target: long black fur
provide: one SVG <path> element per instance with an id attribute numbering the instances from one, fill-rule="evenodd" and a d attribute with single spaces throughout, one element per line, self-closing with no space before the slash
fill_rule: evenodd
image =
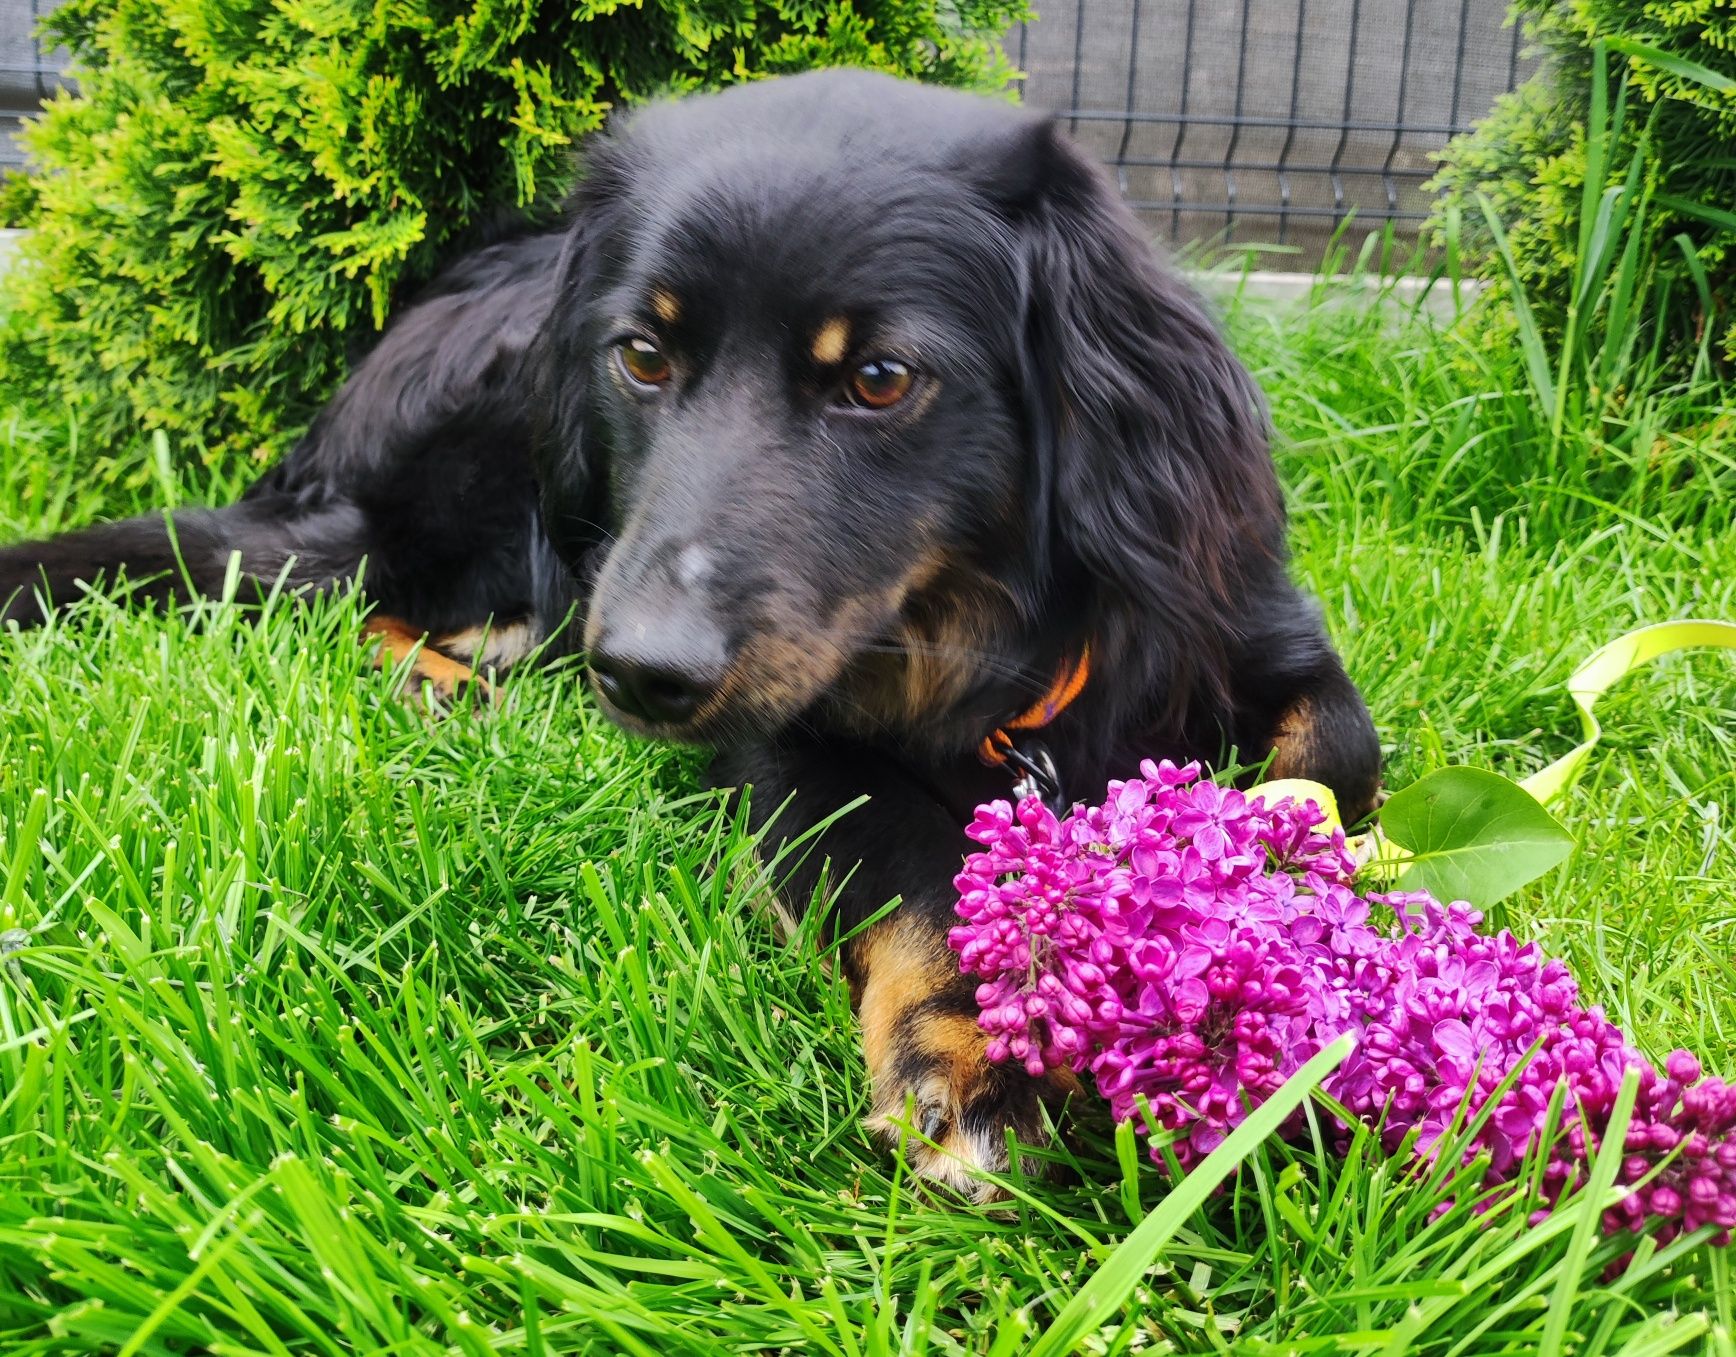
<path id="1" fill-rule="evenodd" d="M 721 780 L 755 784 L 759 812 L 791 800 L 780 826 L 799 832 L 865 791 L 875 800 L 832 830 L 789 892 L 799 907 L 825 859 L 856 872 L 838 907 L 849 927 L 896 895 L 941 956 L 965 821 L 976 802 L 1008 792 L 1004 773 L 978 760 L 975 747 L 1089 647 L 1092 674 L 1083 694 L 1044 734 L 1070 790 L 1088 797 L 1147 757 L 1261 759 L 1279 738 L 1284 771 L 1327 781 L 1353 816 L 1373 803 L 1379 751 L 1363 704 L 1285 566 L 1284 517 L 1260 394 L 1189 289 L 1163 267 L 1102 175 L 1049 123 L 1001 104 L 855 73 L 832 71 L 650 107 L 593 145 L 564 229 L 499 241 L 463 258 L 400 315 L 286 460 L 231 507 L 146 517 L 0 551 L 3 616 L 28 625 L 86 583 L 124 570 L 150 598 L 219 588 L 233 552 L 247 577 L 323 589 L 364 574 L 377 608 L 435 633 L 528 616 L 560 653 L 632 632 L 674 664 L 701 645 L 724 667 L 723 696 L 690 726 L 668 729 L 612 713 L 637 730 L 717 745 Z M 892 353 L 921 372 L 921 392 L 880 415 L 842 407 L 837 394 L 853 363 Z M 1029 1101 L 998 1071 L 951 1118 L 989 1144 L 1002 1122 L 1029 1128 Z M 650 398 L 622 382 L 615 345 L 626 334 L 652 334 L 677 371 L 670 388 Z M 968 982 L 937 978 L 920 1011 L 971 1012 Z M 815 335 L 842 318 L 851 346 L 840 366 L 820 362 Z M 923 1054 L 909 1045 L 877 1081 L 917 1086 Z M 859 989 L 867 979 L 860 949 L 845 959 Z"/>

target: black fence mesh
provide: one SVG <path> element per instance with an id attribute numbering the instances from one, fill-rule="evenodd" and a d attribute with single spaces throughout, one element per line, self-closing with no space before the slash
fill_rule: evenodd
<path id="1" fill-rule="evenodd" d="M 36 35 L 38 19 L 55 8 L 57 0 L 0 0 L 0 168 L 15 168 L 24 160 L 15 136 L 24 119 L 40 107 L 41 101 L 64 83 L 60 73 L 64 65 L 64 53 L 45 50 Z"/>
<path id="2" fill-rule="evenodd" d="M 1531 72 L 1518 28 L 1507 24 L 1505 0 L 1038 0 L 1039 17 L 1008 36 L 1007 52 L 1026 75 L 1022 88 L 1027 103 L 1056 112 L 1078 138 L 1114 169 L 1122 189 L 1156 233 L 1176 245 L 1202 240 L 1284 247 L 1269 260 L 1274 267 L 1312 268 L 1347 217 L 1358 237 L 1389 222 L 1400 241 L 1413 239 L 1431 204 L 1424 185 L 1434 170 L 1436 152 Z"/>
<path id="3" fill-rule="evenodd" d="M 1007 36 L 1007 51 L 1025 75 L 1023 98 L 1060 116 L 1079 139 L 1115 169 L 1120 185 L 1157 234 L 1176 245 L 1202 240 L 1283 248 L 1268 260 L 1274 267 L 1313 268 L 1341 223 L 1352 217 L 1356 234 L 1390 223 L 1401 241 L 1412 239 L 1430 204 L 1423 186 L 1433 169 L 1433 154 L 1529 72 L 1518 30 L 1504 24 L 1507 0 L 1036 0 L 1040 16 Z M 0 167 L 20 164 L 15 129 L 62 80 L 63 54 L 42 49 L 35 23 L 57 0 L 0 0 Z"/>

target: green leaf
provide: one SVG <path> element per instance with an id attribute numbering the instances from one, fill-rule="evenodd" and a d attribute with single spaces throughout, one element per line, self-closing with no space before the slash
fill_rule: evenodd
<path id="1" fill-rule="evenodd" d="M 1257 1108 L 1158 1205 L 1088 1278 L 1029 1351 L 1026 1357 L 1054 1357 L 1075 1351 L 1081 1340 L 1106 1322 L 1122 1307 L 1163 1249 L 1224 1179 L 1288 1118 L 1316 1087 L 1353 1052 L 1355 1037 L 1348 1032 L 1306 1062 L 1264 1103 Z"/>
<path id="2" fill-rule="evenodd" d="M 1403 870 L 1404 888 L 1426 890 L 1442 901 L 1464 899 L 1479 907 L 1489 906 L 1560 863 L 1572 849 L 1573 837 L 1526 789 L 1495 773 L 1471 767 L 1457 766 L 1438 770 L 1392 796 L 1382 809 L 1381 824 L 1385 836 L 1414 855 Z"/>

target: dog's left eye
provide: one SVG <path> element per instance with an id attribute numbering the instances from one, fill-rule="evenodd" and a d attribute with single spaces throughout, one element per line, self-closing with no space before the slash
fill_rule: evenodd
<path id="1" fill-rule="evenodd" d="M 631 382 L 640 387 L 650 389 L 661 387 L 669 381 L 672 373 L 669 361 L 653 342 L 642 337 L 633 337 L 620 342 L 616 349 L 617 360 L 622 370 Z"/>
<path id="2" fill-rule="evenodd" d="M 915 381 L 915 372 L 905 364 L 893 359 L 875 359 L 860 365 L 850 376 L 845 393 L 848 403 L 855 407 L 873 410 L 887 409 L 901 402 L 910 393 Z"/>

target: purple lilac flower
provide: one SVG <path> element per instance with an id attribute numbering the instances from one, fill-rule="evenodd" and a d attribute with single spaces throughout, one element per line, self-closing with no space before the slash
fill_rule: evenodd
<path id="1" fill-rule="evenodd" d="M 1033 1075 L 1064 1066 L 1091 1074 L 1117 1119 L 1134 1118 L 1142 1097 L 1184 1167 L 1206 1154 L 1307 1059 L 1346 1030 L 1359 1034 L 1358 1048 L 1323 1087 L 1395 1150 L 1415 1131 L 1414 1150 L 1425 1157 L 1489 1109 L 1464 1154 L 1486 1156 L 1493 1181 L 1510 1179 L 1549 1124 L 1552 1097 L 1563 1089 L 1556 1140 L 1542 1178 L 1549 1201 L 1583 1183 L 1628 1068 L 1639 1069 L 1640 1086 L 1618 1179 L 1630 1192 L 1605 1218 L 1610 1230 L 1639 1230 L 1650 1219 L 1661 1238 L 1711 1225 L 1723 1243 L 1736 1225 L 1736 1088 L 1710 1077 L 1683 1051 L 1655 1071 L 1596 1007 L 1583 1007 L 1566 966 L 1507 933 L 1479 934 L 1482 916 L 1463 902 L 1444 905 L 1421 893 L 1358 894 L 1344 837 L 1312 802 L 1260 800 L 1200 778 L 1199 766 L 1144 762 L 1140 779 L 1111 783 L 1104 803 L 1058 818 L 1036 798 L 981 806 L 967 833 L 979 845 L 957 878 L 959 926 L 949 934 L 963 971 L 983 977 L 976 995 L 990 1060 L 1018 1059 Z"/>

